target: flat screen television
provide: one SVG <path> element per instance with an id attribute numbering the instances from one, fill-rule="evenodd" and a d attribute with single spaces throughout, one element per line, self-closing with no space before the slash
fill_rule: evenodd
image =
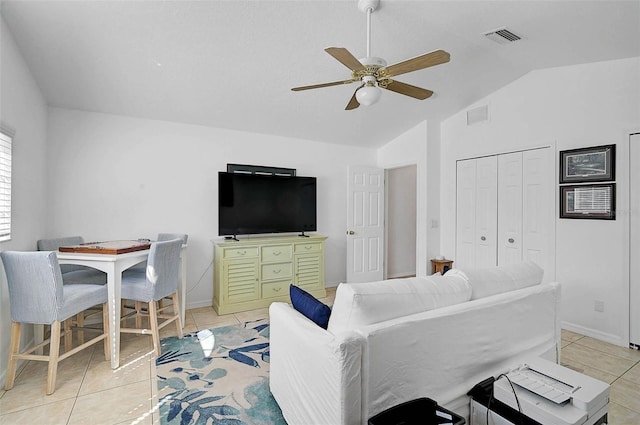
<path id="1" fill-rule="evenodd" d="M 219 186 L 218 190 L 219 202 L 219 236 L 231 236 L 253 234 L 300 232 L 316 231 L 316 177 L 262 175 L 219 172 Z"/>

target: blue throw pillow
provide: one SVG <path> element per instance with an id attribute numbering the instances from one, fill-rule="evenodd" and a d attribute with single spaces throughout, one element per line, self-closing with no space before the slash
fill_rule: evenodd
<path id="1" fill-rule="evenodd" d="M 330 308 L 305 291 L 294 285 L 290 285 L 290 296 L 293 307 L 302 314 L 324 329 L 327 329 L 329 319 L 331 312 Z"/>

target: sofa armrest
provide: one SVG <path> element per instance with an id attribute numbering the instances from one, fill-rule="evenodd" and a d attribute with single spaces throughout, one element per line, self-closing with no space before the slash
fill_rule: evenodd
<path id="1" fill-rule="evenodd" d="M 361 424 L 361 362 L 364 340 L 360 334 L 353 332 L 347 332 L 335 335 L 321 328 L 298 312 L 287 303 L 275 302 L 270 305 L 270 385 L 271 391 L 279 405 L 287 422 L 291 425 L 302 424 L 329 424 L 344 425 Z"/>

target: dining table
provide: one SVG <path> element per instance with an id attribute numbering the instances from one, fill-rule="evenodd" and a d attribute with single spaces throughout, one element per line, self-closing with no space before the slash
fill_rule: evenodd
<path id="1" fill-rule="evenodd" d="M 105 272 L 107 276 L 109 329 L 110 343 L 110 353 L 111 369 L 119 368 L 121 310 L 121 288 L 123 272 L 136 265 L 147 260 L 151 244 L 151 240 L 117 240 L 115 241 L 93 242 L 70 246 L 60 247 L 57 256 L 60 264 L 69 264 L 87 266 Z M 184 327 L 185 313 L 187 244 L 183 244 L 180 255 L 179 293 L 180 311 L 180 326 Z"/>

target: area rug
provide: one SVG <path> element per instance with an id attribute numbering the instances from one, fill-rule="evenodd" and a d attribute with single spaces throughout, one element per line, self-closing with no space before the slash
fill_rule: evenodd
<path id="1" fill-rule="evenodd" d="M 241 324 L 217 328 L 186 334 L 182 340 L 175 337 L 161 339 L 162 354 L 156 359 L 159 411 L 162 424 L 198 425 L 203 424 L 238 425 L 287 425 L 279 408 L 269 389 L 269 325 L 268 318 Z"/>

